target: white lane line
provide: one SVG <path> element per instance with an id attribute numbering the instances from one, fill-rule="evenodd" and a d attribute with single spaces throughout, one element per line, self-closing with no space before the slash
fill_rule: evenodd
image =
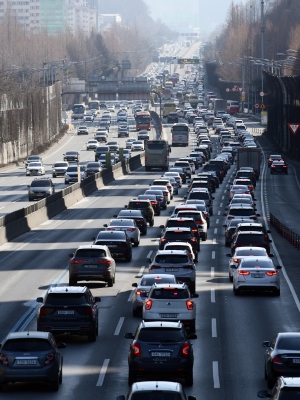
<path id="1" fill-rule="evenodd" d="M 219 372 L 218 369 L 218 361 L 213 361 L 213 374 L 214 388 L 220 388 Z"/>
<path id="2" fill-rule="evenodd" d="M 153 252 L 153 250 L 149 251 L 149 252 L 146 257 L 146 258 L 150 258 Z"/>
<path id="3" fill-rule="evenodd" d="M 213 238 L 213 244 L 216 244 L 216 238 Z"/>
<path id="4" fill-rule="evenodd" d="M 218 211 L 218 215 L 222 214 L 221 213 L 221 211 Z"/>
<path id="5" fill-rule="evenodd" d="M 216 224 L 219 224 L 219 219 L 217 219 L 216 222 Z"/>
<path id="6" fill-rule="evenodd" d="M 223 197 L 220 199 L 224 200 L 225 196 L 221 196 Z"/>
<path id="7" fill-rule="evenodd" d="M 212 318 L 212 337 L 217 337 L 217 329 L 216 322 L 216 318 Z"/>
<path id="8" fill-rule="evenodd" d="M 215 289 L 212 288 L 211 291 L 211 302 L 214 303 L 215 303 Z"/>
<path id="9" fill-rule="evenodd" d="M 218 230 L 218 228 L 215 228 L 214 230 L 214 234 L 217 234 Z"/>
<path id="10" fill-rule="evenodd" d="M 145 267 L 146 266 L 142 266 L 139 271 L 139 276 L 143 275 L 143 274 Z"/>
<path id="11" fill-rule="evenodd" d="M 220 203 L 220 207 L 224 206 L 223 205 L 223 203 Z"/>
<path id="12" fill-rule="evenodd" d="M 125 317 L 120 317 L 119 321 L 115 330 L 114 335 L 119 335 L 121 329 L 124 321 L 125 319 Z"/>
<path id="13" fill-rule="evenodd" d="M 98 380 L 96 384 L 96 386 L 102 386 L 102 385 L 104 381 L 105 376 L 110 360 L 111 359 L 105 359 L 101 368 Z"/>
<path id="14" fill-rule="evenodd" d="M 214 278 L 214 267 L 211 267 L 211 278 Z"/>
<path id="15" fill-rule="evenodd" d="M 132 296 L 133 298 L 134 292 L 136 290 L 132 290 L 129 296 L 127 301 L 130 302 L 132 301 Z"/>

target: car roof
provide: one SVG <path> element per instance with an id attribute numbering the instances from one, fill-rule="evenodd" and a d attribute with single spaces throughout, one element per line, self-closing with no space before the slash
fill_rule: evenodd
<path id="1" fill-rule="evenodd" d="M 50 293 L 84 293 L 87 289 L 87 287 L 85 286 L 51 286 L 48 291 L 48 295 Z"/>
<path id="2" fill-rule="evenodd" d="M 171 254 L 180 255 L 187 255 L 186 250 L 158 250 L 155 256 L 160 255 L 167 255 Z M 176 241 L 175 243 L 177 243 Z"/>
<path id="3" fill-rule="evenodd" d="M 182 387 L 180 383 L 167 381 L 140 381 L 142 382 L 137 382 L 133 384 L 131 388 L 131 392 L 133 393 L 141 391 L 162 391 L 162 390 L 178 392 L 180 393 L 182 391 Z M 161 324 L 161 322 L 158 323 Z M 162 324 L 165 325 L 165 323 Z"/>
<path id="4" fill-rule="evenodd" d="M 20 332 L 12 332 L 7 335 L 6 340 L 11 339 L 22 339 L 26 338 L 47 339 L 49 338 L 49 332 L 33 331 L 22 331 Z"/>
<path id="5" fill-rule="evenodd" d="M 238 231 L 238 236 L 241 235 L 250 235 L 248 234 L 257 235 L 264 235 L 264 233 L 260 231 L 254 231 L 248 230 L 250 231 Z"/>

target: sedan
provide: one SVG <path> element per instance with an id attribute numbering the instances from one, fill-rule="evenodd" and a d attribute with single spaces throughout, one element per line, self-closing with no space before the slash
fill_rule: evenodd
<path id="1" fill-rule="evenodd" d="M 235 194 L 251 194 L 251 192 L 247 185 L 232 185 L 230 189 L 229 188 L 230 193 L 229 195 L 231 200 Z"/>
<path id="2" fill-rule="evenodd" d="M 102 225 L 106 228 L 107 231 L 124 231 L 130 239 L 131 241 L 134 245 L 136 247 L 139 245 L 140 241 L 140 232 L 138 227 L 134 219 L 113 219 L 108 223 L 110 224 L 106 224 Z"/>
<path id="3" fill-rule="evenodd" d="M 264 355 L 265 363 L 265 378 L 267 381 L 269 388 L 272 388 L 275 382 L 277 377 L 281 376 L 296 377 L 300 377 L 300 332 L 283 332 L 277 334 L 272 340 L 263 342 L 262 346 L 266 348 Z M 297 398 L 295 397 L 286 397 L 289 398 Z"/>
<path id="4" fill-rule="evenodd" d="M 276 296 L 280 296 L 280 279 L 278 271 L 282 267 L 280 266 L 274 267 L 272 260 L 268 257 L 257 257 L 253 256 L 245 259 L 242 259 L 235 271 L 233 275 L 233 291 L 235 295 L 239 295 L 242 289 L 243 290 L 251 291 L 255 290 L 271 292 Z"/>
<path id="5" fill-rule="evenodd" d="M 85 172 L 86 177 L 88 177 L 100 172 L 101 172 L 102 168 L 102 164 L 99 162 L 89 162 L 86 167 Z"/>
<path id="6" fill-rule="evenodd" d="M 138 133 L 138 140 L 149 140 L 150 138 L 149 132 L 146 130 L 140 130 Z"/>
<path id="7" fill-rule="evenodd" d="M 79 153 L 76 151 L 68 151 L 64 154 L 64 161 L 73 162 L 74 162 L 78 163 L 79 161 Z"/>
<path id="8" fill-rule="evenodd" d="M 64 176 L 67 169 L 69 165 L 68 162 L 56 162 L 52 167 L 52 176 L 53 178 L 58 176 L 60 175 Z"/>
<path id="9" fill-rule="evenodd" d="M 133 142 L 131 146 L 131 151 L 144 151 L 144 144 L 142 140 L 137 140 Z"/>
<path id="10" fill-rule="evenodd" d="M 42 163 L 40 162 L 32 162 L 30 163 L 29 163 L 26 169 L 26 176 L 37 175 L 45 175 L 45 169 Z"/>
<path id="11" fill-rule="evenodd" d="M 94 139 L 92 139 L 88 141 L 86 145 L 86 150 L 95 150 L 98 146 L 98 141 Z"/>
<path id="12" fill-rule="evenodd" d="M 270 155 L 268 161 L 268 167 L 270 167 L 275 160 L 278 161 L 282 161 L 283 159 L 283 157 L 282 156 L 277 154 L 278 155 Z"/>
<path id="13" fill-rule="evenodd" d="M 277 173 L 277 172 L 282 173 L 288 174 L 288 164 L 283 161 L 273 161 L 273 162 L 270 167 L 270 174 Z"/>
<path id="14" fill-rule="evenodd" d="M 131 149 L 131 147 L 132 143 L 136 141 L 136 139 L 134 138 L 130 138 L 126 140 L 126 147 L 127 149 Z"/>

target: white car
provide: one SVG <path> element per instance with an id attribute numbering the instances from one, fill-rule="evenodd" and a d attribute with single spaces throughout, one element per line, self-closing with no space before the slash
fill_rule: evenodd
<path id="1" fill-rule="evenodd" d="M 37 175 L 45 175 L 45 169 L 42 163 L 40 162 L 30 162 L 26 168 L 26 176 Z"/>
<path id="2" fill-rule="evenodd" d="M 97 140 L 96 139 L 92 139 L 88 141 L 86 145 L 86 149 L 89 150 L 95 150 L 99 145 Z"/>
<path id="3" fill-rule="evenodd" d="M 133 142 L 132 141 L 131 150 L 132 151 L 144 151 L 144 142 L 141 140 L 137 140 Z"/>
<path id="4" fill-rule="evenodd" d="M 127 149 L 131 149 L 131 147 L 132 143 L 136 141 L 136 139 L 132 138 L 130 138 L 126 140 L 126 147 Z"/>
<path id="5" fill-rule="evenodd" d="M 191 295 L 191 294 L 186 284 L 154 284 L 151 289 L 144 303 L 142 312 L 144 321 L 180 321 L 188 328 L 190 333 L 194 333 L 196 328 L 196 305 L 192 298 L 198 298 L 198 294 Z"/>
<path id="6" fill-rule="evenodd" d="M 135 247 L 139 246 L 140 240 L 140 231 L 137 225 L 136 224 L 135 220 L 131 219 L 113 219 L 108 223 L 110 224 L 106 224 L 102 225 L 106 228 L 107 231 L 124 231 L 134 245 Z"/>
<path id="7" fill-rule="evenodd" d="M 65 161 L 58 161 L 60 162 L 56 162 L 52 167 L 52 177 L 54 178 L 60 175 L 63 176 L 64 176 L 67 169 L 69 165 L 69 163 Z"/>

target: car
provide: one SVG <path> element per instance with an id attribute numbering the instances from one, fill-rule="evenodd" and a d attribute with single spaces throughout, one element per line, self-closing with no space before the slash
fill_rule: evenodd
<path id="1" fill-rule="evenodd" d="M 104 154 L 97 154 L 97 161 L 100 162 L 103 167 L 108 168 L 109 166 L 108 164 L 107 166 L 107 157 L 106 153 L 102 153 Z M 111 166 L 115 165 L 118 161 L 114 153 L 110 153 L 110 167 Z"/>
<path id="2" fill-rule="evenodd" d="M 257 396 L 260 398 L 270 398 L 273 400 L 283 400 L 296 399 L 299 397 L 300 387 L 300 377 L 289 377 L 281 376 L 277 378 L 277 379 L 270 394 L 267 390 L 262 390 L 258 392 Z"/>
<path id="3" fill-rule="evenodd" d="M 256 209 L 252 206 L 250 205 L 238 204 L 235 204 L 231 205 L 227 212 L 222 215 L 227 217 L 226 218 L 225 224 L 228 224 L 228 220 L 229 221 L 236 218 L 247 218 L 253 220 L 254 223 L 260 215 L 256 213 Z"/>
<path id="4" fill-rule="evenodd" d="M 124 231 L 136 248 L 139 245 L 140 241 L 140 232 L 136 223 L 134 219 L 122 219 L 118 218 L 116 219 L 111 219 L 109 223 L 110 224 L 106 224 L 102 225 L 106 228 L 106 231 Z"/>
<path id="5" fill-rule="evenodd" d="M 64 159 L 64 161 L 73 162 L 79 163 L 79 152 L 77 151 L 67 151 L 64 155 L 63 153 Z"/>
<path id="6" fill-rule="evenodd" d="M 98 309 L 97 302 L 101 301 L 100 297 L 94 297 L 90 291 L 86 286 L 51 286 L 47 291 L 45 297 L 39 297 L 35 300 L 42 304 L 38 310 L 37 315 L 37 331 L 50 332 L 53 334 L 62 334 L 66 333 L 71 334 L 88 336 L 89 341 L 94 342 L 98 334 Z M 83 324 L 83 315 L 85 315 Z"/>
<path id="7" fill-rule="evenodd" d="M 69 166 L 69 163 L 65 161 L 59 161 L 61 162 L 56 162 L 52 167 L 52 177 L 54 178 L 61 175 L 62 176 L 64 176 L 66 171 Z"/>
<path id="8" fill-rule="evenodd" d="M 223 224 L 223 226 L 225 229 L 224 235 L 225 237 L 225 246 L 229 246 L 232 242 L 232 239 L 233 235 L 235 232 L 236 227 L 239 223 L 244 222 L 252 223 L 254 221 L 253 220 L 246 218 L 236 218 L 234 219 L 228 220 L 227 219 L 225 224 Z"/>
<path id="9" fill-rule="evenodd" d="M 34 162 L 38 162 L 42 163 L 42 158 L 40 156 L 36 155 L 30 155 L 32 156 L 28 156 L 27 160 L 25 162 L 25 167 L 27 167 L 29 163 Z"/>
<path id="10" fill-rule="evenodd" d="M 214 215 L 213 214 L 213 200 L 215 199 L 208 190 L 207 188 L 195 188 L 190 191 L 187 196 L 184 196 L 184 199 L 188 200 L 192 200 L 196 199 L 200 200 L 204 200 L 207 208 L 208 208 L 210 216 Z"/>
<path id="11" fill-rule="evenodd" d="M 177 181 L 173 177 L 169 176 L 169 177 L 162 176 L 162 179 L 167 178 L 170 182 L 173 188 L 173 193 L 174 195 L 178 195 L 179 186 Z"/>
<path id="12" fill-rule="evenodd" d="M 137 135 L 137 139 L 140 140 L 148 140 L 150 139 L 150 135 L 148 131 L 146 130 L 140 130 Z"/>
<path id="13" fill-rule="evenodd" d="M 235 236 L 238 232 L 243 231 L 256 231 L 263 232 L 266 240 L 268 240 L 270 239 L 268 234 L 272 232 L 271 231 L 266 229 L 266 228 L 264 225 L 264 224 L 256 222 L 250 223 L 245 222 L 241 222 L 237 224 L 234 234 Z"/>
<path id="14" fill-rule="evenodd" d="M 96 174 L 102 171 L 102 164 L 99 162 L 90 162 L 86 165 L 85 172 L 85 177 L 88 177 Z"/>
<path id="15" fill-rule="evenodd" d="M 192 173 L 189 161 L 186 160 L 180 161 L 179 160 L 175 162 L 173 167 L 177 168 L 178 167 L 182 168 L 184 172 L 185 173 L 187 178 L 191 178 L 191 175 Z"/>
<path id="16" fill-rule="evenodd" d="M 141 378 L 149 376 L 158 376 L 160 380 L 164 375 L 171 375 L 173 379 L 184 379 L 186 386 L 193 386 L 193 372 L 194 358 L 192 345 L 190 339 L 195 339 L 198 337 L 193 333 L 187 334 L 186 330 L 181 322 L 157 321 L 146 322 L 142 321 L 137 328 L 135 334 L 128 332 L 124 337 L 133 341 L 130 344 L 128 356 L 128 384 L 131 384 Z M 160 399 L 180 399 L 177 394 L 173 397 L 161 397 L 162 392 L 159 391 Z M 143 397 L 136 397 L 140 399 L 153 399 L 143 393 Z M 161 382 L 156 382 L 157 387 Z M 156 395 L 154 398 L 159 399 Z"/>
<path id="17" fill-rule="evenodd" d="M 102 131 L 98 132 L 97 131 L 95 135 L 95 139 L 96 139 L 98 143 L 102 143 L 102 142 L 106 143 L 107 141 L 107 137 L 108 137 L 106 133 Z"/>
<path id="18" fill-rule="evenodd" d="M 126 210 L 121 210 L 118 215 L 114 215 L 114 218 L 118 218 L 125 219 L 125 218 L 134 219 L 142 235 L 146 235 L 147 233 L 147 221 L 143 214 L 141 210 L 133 209 L 134 210 L 128 209 L 124 209 Z"/>
<path id="19" fill-rule="evenodd" d="M 83 119 L 84 121 L 85 122 L 93 122 L 94 120 L 94 115 L 92 114 L 90 115 L 85 115 Z"/>
<path id="20" fill-rule="evenodd" d="M 132 313 L 134 317 L 138 317 L 142 311 L 143 304 L 145 299 L 148 295 L 151 288 L 154 283 L 167 283 L 174 284 L 178 282 L 173 274 L 160 273 L 156 274 L 144 274 L 140 279 L 139 283 L 133 283 L 132 285 L 135 289 L 132 298 Z"/>
<path id="21" fill-rule="evenodd" d="M 114 153 L 119 151 L 119 145 L 117 141 L 110 141 L 105 144 L 109 147 L 109 151 L 111 152 L 115 152 Z"/>
<path id="22" fill-rule="evenodd" d="M 230 193 L 229 194 L 229 198 L 232 199 L 234 195 L 239 194 L 251 194 L 251 192 L 248 186 L 249 185 L 242 185 L 238 184 L 240 185 L 233 185 L 228 189 Z M 252 197 L 253 199 L 253 196 Z"/>
<path id="23" fill-rule="evenodd" d="M 54 391 L 58 391 L 62 380 L 63 356 L 59 350 L 67 346 L 61 342 L 56 343 L 55 339 L 50 332 L 31 331 L 27 330 L 26 331 L 14 332 L 8 334 L 1 344 L 0 353 L 0 391 L 3 391 L 5 384 L 19 382 L 45 382 L 51 385 Z"/>
<path id="24" fill-rule="evenodd" d="M 269 388 L 272 388 L 276 381 L 276 378 L 281 376 L 294 377 L 300 377 L 300 332 L 278 332 L 271 341 L 265 341 L 261 344 L 266 349 L 264 355 L 264 363 L 265 377 Z M 292 397 L 288 397 L 289 400 Z"/>
<path id="25" fill-rule="evenodd" d="M 55 186 L 50 178 L 35 178 L 28 187 L 28 201 L 39 200 L 50 196 L 55 193 Z"/>
<path id="26" fill-rule="evenodd" d="M 129 160 L 131 157 L 131 151 L 129 149 L 123 148 L 122 147 L 121 153 L 122 151 L 122 156 L 124 160 Z M 116 158 L 121 161 L 121 157 L 120 148 L 115 154 Z"/>
<path id="27" fill-rule="evenodd" d="M 149 189 L 152 190 L 158 190 L 162 191 L 165 198 L 167 204 L 169 204 L 171 199 L 171 195 L 169 190 L 167 186 L 165 185 L 157 185 L 159 184 L 152 186 L 151 185 Z"/>
<path id="28" fill-rule="evenodd" d="M 270 174 L 273 174 L 279 172 L 279 173 L 283 173 L 288 174 L 288 164 L 284 161 L 273 161 L 273 162 L 270 167 Z"/>
<path id="29" fill-rule="evenodd" d="M 128 126 L 122 127 L 123 126 L 119 126 L 118 129 L 118 137 L 129 137 L 129 133 Z"/>
<path id="30" fill-rule="evenodd" d="M 185 204 L 189 206 L 195 206 L 195 208 L 199 211 L 201 211 L 207 223 L 207 228 L 211 227 L 210 226 L 210 216 L 209 211 L 204 200 L 190 199 L 192 200 L 186 200 Z"/>
<path id="31" fill-rule="evenodd" d="M 134 140 L 136 141 L 132 142 L 131 149 L 131 151 L 144 151 L 144 142 L 141 140 Z"/>
<path id="32" fill-rule="evenodd" d="M 268 239 L 263 232 L 259 231 L 239 231 L 235 236 L 231 244 L 231 254 L 233 255 L 235 250 L 237 247 L 252 246 L 261 247 L 265 248 L 269 256 L 271 254 L 270 251 L 270 244 L 273 240 Z"/>
<path id="33" fill-rule="evenodd" d="M 255 188 L 253 184 L 251 179 L 245 178 L 236 178 L 238 179 L 234 179 L 234 180 L 231 184 L 232 186 L 241 185 L 247 185 L 250 193 L 254 200 L 254 190 Z"/>
<path id="34" fill-rule="evenodd" d="M 123 121 L 127 122 L 127 113 L 123 112 L 120 112 L 119 110 L 117 117 L 117 122 Z"/>
<path id="35" fill-rule="evenodd" d="M 94 139 L 91 139 L 87 142 L 86 146 L 86 150 L 95 150 L 98 146 L 98 140 Z"/>
<path id="36" fill-rule="evenodd" d="M 45 175 L 45 168 L 41 162 L 31 162 L 27 165 L 26 170 L 26 176 L 39 175 Z"/>
<path id="37" fill-rule="evenodd" d="M 124 207 L 129 210 L 140 210 L 142 213 L 144 217 L 151 227 L 152 226 L 154 225 L 154 212 L 151 201 L 147 199 L 142 200 L 136 199 L 132 199 L 127 203 L 129 204 L 124 206 Z"/>
<path id="38" fill-rule="evenodd" d="M 109 132 L 110 126 L 110 121 L 107 119 L 101 119 L 99 123 L 99 128 L 103 130 L 104 131 L 105 131 Z"/>
<path id="39" fill-rule="evenodd" d="M 85 171 L 85 167 L 81 165 L 80 166 L 76 165 L 70 165 L 67 169 L 64 176 L 64 183 L 67 184 L 71 182 L 78 182 L 78 166 L 80 170 L 80 176 L 81 180 L 85 179 L 86 175 Z"/>
<path id="40" fill-rule="evenodd" d="M 268 159 L 268 167 L 270 167 L 275 160 L 278 161 L 282 161 L 284 160 L 282 156 L 283 155 L 278 155 L 278 154 L 276 155 L 272 154 L 274 155 L 270 155 Z"/>
<path id="41" fill-rule="evenodd" d="M 170 123 L 178 123 L 179 121 L 178 113 L 176 112 L 169 112 L 168 116 L 167 117 L 167 121 L 168 125 Z"/>
<path id="42" fill-rule="evenodd" d="M 185 184 L 186 182 L 187 176 L 183 168 L 179 167 L 171 167 L 169 170 L 169 172 L 175 172 L 179 173 L 180 176 L 182 180 L 182 183 Z"/>
<path id="43" fill-rule="evenodd" d="M 115 282 L 116 265 L 114 259 L 111 255 L 109 248 L 105 245 L 100 245 L 80 245 L 74 253 L 70 253 L 69 272 L 69 282 L 70 286 L 75 286 L 78 281 L 103 281 L 107 283 L 108 287 L 112 287 Z"/>
<path id="44" fill-rule="evenodd" d="M 126 147 L 127 149 L 131 149 L 131 147 L 132 143 L 136 141 L 136 139 L 134 138 L 130 138 L 126 140 Z"/>
<path id="45" fill-rule="evenodd" d="M 81 134 L 88 135 L 89 133 L 89 131 L 87 126 L 79 126 L 77 132 L 78 135 L 83 135 Z"/>
<path id="46" fill-rule="evenodd" d="M 203 241 L 207 241 L 207 223 L 201 211 L 197 210 L 182 210 L 178 211 L 177 216 L 178 219 L 183 218 L 193 218 L 195 221 L 200 237 Z"/>
<path id="47" fill-rule="evenodd" d="M 155 215 L 160 215 L 160 204 L 156 196 L 157 195 L 151 194 L 143 194 L 145 195 L 140 195 L 138 196 L 138 200 L 148 200 L 151 202 L 153 210 Z"/>
<path id="48" fill-rule="evenodd" d="M 191 293 L 194 294 L 196 290 L 196 267 L 195 263 L 196 259 L 192 257 L 189 251 L 184 249 L 180 250 L 165 249 L 163 250 L 158 250 L 153 258 L 147 258 L 146 260 L 149 264 L 149 274 L 157 274 L 161 273 L 170 274 L 174 274 L 178 282 L 184 283 L 188 286 Z"/>
<path id="49" fill-rule="evenodd" d="M 272 254 L 268 255 L 266 249 L 261 247 L 249 246 L 246 246 L 242 247 L 237 247 L 234 253 L 231 257 L 231 254 L 227 254 L 228 257 L 230 257 L 229 264 L 229 279 L 232 283 L 233 279 L 233 274 L 235 270 L 238 266 L 242 259 L 246 259 L 249 257 L 254 257 L 258 258 L 263 257 L 273 257 L 274 255 Z"/>
<path id="50" fill-rule="evenodd" d="M 167 201 L 165 195 L 164 197 L 164 192 L 161 190 L 156 190 L 152 189 L 154 190 L 146 190 L 144 194 L 145 195 L 155 195 L 157 200 L 159 204 L 160 209 L 164 209 L 163 210 L 167 209 Z"/>
<path id="51" fill-rule="evenodd" d="M 161 177 L 164 179 L 174 178 L 177 183 L 179 188 L 183 187 L 182 186 L 182 179 L 179 173 L 180 172 L 165 172 L 165 174 Z"/>
<path id="52" fill-rule="evenodd" d="M 174 190 L 169 178 L 168 179 L 161 177 L 160 179 L 156 179 L 150 184 L 148 184 L 152 187 L 159 186 L 166 186 L 170 194 L 170 200 L 174 199 L 173 198 Z"/>
<path id="53" fill-rule="evenodd" d="M 113 259 L 118 259 L 122 258 L 129 263 L 132 259 L 132 245 L 131 240 L 124 231 L 100 231 L 96 237 L 92 239 L 94 245 L 101 246 L 107 246 L 110 252 Z"/>
<path id="54" fill-rule="evenodd" d="M 168 284 L 159 284 L 155 283 L 150 290 L 148 295 L 143 304 L 142 316 L 144 321 L 180 321 L 188 329 L 190 333 L 194 333 L 196 329 L 196 305 L 193 299 L 199 297 L 197 293 L 191 294 L 186 283 Z"/>
<path id="55" fill-rule="evenodd" d="M 159 248 L 161 251 L 164 247 L 166 243 L 171 242 L 177 241 L 182 242 L 187 242 L 191 244 L 193 248 L 194 253 L 197 253 L 200 249 L 199 245 L 199 241 L 192 231 L 191 228 L 187 227 L 182 227 L 178 226 L 180 227 L 166 227 L 162 235 L 158 235 L 159 241 Z"/>
<path id="56" fill-rule="evenodd" d="M 282 267 L 278 265 L 275 269 L 272 260 L 268 257 L 258 257 L 254 256 L 252 257 L 243 258 L 237 266 L 232 266 L 232 268 L 236 270 L 233 273 L 233 291 L 235 295 L 239 295 L 242 290 L 251 291 L 256 290 L 270 292 L 276 296 L 280 296 L 280 279 L 278 271 Z"/>

